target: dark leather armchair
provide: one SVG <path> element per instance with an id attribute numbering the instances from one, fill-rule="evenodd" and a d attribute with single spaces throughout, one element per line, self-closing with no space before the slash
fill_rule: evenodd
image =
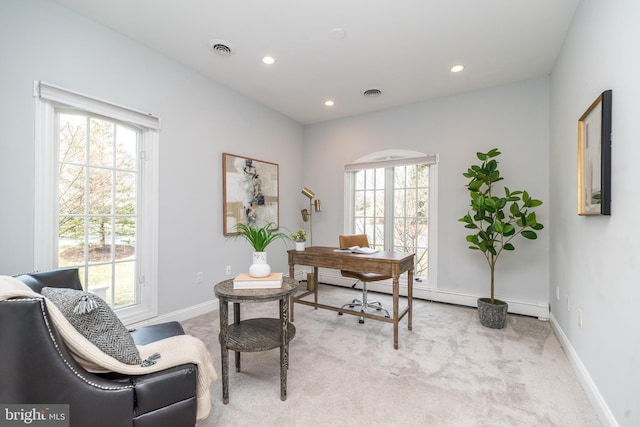
<path id="1" fill-rule="evenodd" d="M 70 426 L 75 427 L 183 427 L 196 425 L 196 395 L 197 367 L 193 364 L 185 364 L 147 375 L 131 376 L 116 373 L 100 374 L 91 373 L 82 368 L 71 356 L 54 327 L 43 298 L 17 298 L 0 302 L 0 402 L 7 404 L 69 404 L 70 414 Z M 45 287 L 64 287 L 82 290 L 77 269 L 61 269 L 51 271 L 19 275 L 15 277 L 39 293 Z M 145 327 L 132 332 L 135 343 L 140 345 L 185 333 L 178 322 L 168 322 L 163 324 Z"/>

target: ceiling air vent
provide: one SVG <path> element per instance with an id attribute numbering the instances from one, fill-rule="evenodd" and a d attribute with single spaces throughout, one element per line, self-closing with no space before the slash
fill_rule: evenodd
<path id="1" fill-rule="evenodd" d="M 382 94 L 382 91 L 379 89 L 371 88 L 373 89 L 367 89 L 362 91 L 362 94 L 366 97 L 374 97 L 378 96 Z"/>
<path id="2" fill-rule="evenodd" d="M 218 55 L 223 56 L 229 56 L 233 54 L 233 49 L 231 44 L 223 40 L 215 39 L 210 41 L 209 42 L 209 47 L 212 51 Z"/>

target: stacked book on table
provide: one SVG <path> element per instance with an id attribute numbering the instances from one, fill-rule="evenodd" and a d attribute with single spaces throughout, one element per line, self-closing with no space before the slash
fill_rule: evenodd
<path id="1" fill-rule="evenodd" d="M 258 289 L 281 288 L 283 280 L 283 273 L 272 273 L 268 276 L 259 278 L 253 277 L 246 273 L 240 273 L 233 281 L 233 289 Z"/>

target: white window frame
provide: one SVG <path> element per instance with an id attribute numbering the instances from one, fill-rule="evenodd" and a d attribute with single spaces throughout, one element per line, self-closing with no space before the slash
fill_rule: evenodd
<path id="1" fill-rule="evenodd" d="M 137 284 L 140 297 L 139 304 L 114 309 L 120 319 L 127 325 L 143 321 L 157 316 L 158 306 L 158 271 L 159 141 L 160 121 L 158 117 L 80 94 L 38 80 L 34 84 L 35 110 L 36 117 L 35 128 L 35 175 L 34 238 L 34 270 L 47 270 L 57 267 L 57 215 L 58 207 L 57 192 L 58 178 L 56 137 L 54 138 L 55 107 L 73 108 L 91 114 L 97 114 L 135 126 L 142 129 L 140 160 L 140 181 L 138 221 L 141 225 L 137 234 L 136 245 L 137 269 L 138 273 Z"/>
<path id="2" fill-rule="evenodd" d="M 437 289 L 437 245 L 438 239 L 437 230 L 438 170 L 439 155 L 435 154 L 426 154 L 409 150 L 386 150 L 380 152 L 376 152 L 360 158 L 355 161 L 344 165 L 345 176 L 344 181 L 345 209 L 344 224 L 343 228 L 347 234 L 354 233 L 354 190 L 355 186 L 354 171 L 365 169 L 390 167 L 417 164 L 429 164 L 429 210 L 428 263 L 427 277 L 418 278 L 420 282 L 415 283 L 414 287 L 433 289 Z M 388 199 L 387 199 L 385 211 L 389 212 L 393 211 Z M 390 236 L 385 236 L 385 242 L 389 241 Z"/>

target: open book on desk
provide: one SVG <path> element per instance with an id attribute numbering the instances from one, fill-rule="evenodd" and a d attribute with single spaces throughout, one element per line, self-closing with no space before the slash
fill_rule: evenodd
<path id="1" fill-rule="evenodd" d="M 334 249 L 335 252 L 345 252 L 349 253 L 368 254 L 373 254 L 378 252 L 378 250 L 367 247 L 353 246 L 352 247 L 348 247 L 344 248 Z"/>

